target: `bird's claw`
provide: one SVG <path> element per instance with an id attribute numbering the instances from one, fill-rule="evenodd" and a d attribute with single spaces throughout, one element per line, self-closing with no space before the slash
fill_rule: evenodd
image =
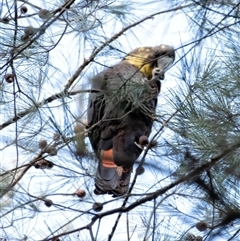
<path id="1" fill-rule="evenodd" d="M 121 177 L 123 172 L 123 167 L 121 166 L 117 166 L 116 169 L 118 176 Z"/>

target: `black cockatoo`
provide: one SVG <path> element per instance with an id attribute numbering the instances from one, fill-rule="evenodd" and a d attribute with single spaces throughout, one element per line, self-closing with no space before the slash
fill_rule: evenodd
<path id="1" fill-rule="evenodd" d="M 92 80 L 91 92 L 89 98 L 89 103 L 87 112 L 88 118 L 88 134 L 91 144 L 99 162 L 95 178 L 95 188 L 94 192 L 98 195 L 107 193 L 116 196 L 127 193 L 131 174 L 134 163 L 141 153 L 142 149 L 141 146 L 148 143 L 147 138 L 150 134 L 155 114 L 155 110 L 157 103 L 157 97 L 160 91 L 161 84 L 160 79 L 164 79 L 164 73 L 174 61 L 175 56 L 174 49 L 166 44 L 154 47 L 141 47 L 136 49 L 131 52 L 119 63 L 103 71 L 95 76 Z"/>

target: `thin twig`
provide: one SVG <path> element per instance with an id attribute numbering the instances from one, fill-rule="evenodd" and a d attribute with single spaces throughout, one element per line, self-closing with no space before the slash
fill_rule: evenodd
<path id="1" fill-rule="evenodd" d="M 0 130 L 1 130 L 10 125 L 16 122 L 20 119 L 24 117 L 30 113 L 33 112 L 40 107 L 53 101 L 67 96 L 66 95 L 64 92 L 60 92 L 58 93 L 57 93 L 48 97 L 42 101 L 40 102 L 34 103 L 34 106 L 32 106 L 25 110 L 21 112 L 16 113 L 14 117 L 11 118 L 5 122 L 0 125 Z M 92 89 L 88 89 L 86 90 L 82 90 L 72 91 L 66 94 L 69 96 L 71 96 L 82 93 L 86 93 L 90 92 L 95 93 L 99 92 L 101 90 Z"/>
<path id="2" fill-rule="evenodd" d="M 126 214 L 127 218 L 126 216 L 126 221 L 127 235 L 127 241 L 130 241 L 130 237 L 129 224 L 129 216 L 128 218 L 129 214 L 129 213 Z"/>
<path id="3" fill-rule="evenodd" d="M 92 228 L 93 227 L 89 227 L 90 237 L 91 237 L 91 241 L 95 241 L 95 239 L 93 235 Z"/>

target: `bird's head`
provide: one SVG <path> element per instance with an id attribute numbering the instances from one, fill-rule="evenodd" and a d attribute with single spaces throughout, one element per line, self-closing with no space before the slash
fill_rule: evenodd
<path id="1" fill-rule="evenodd" d="M 162 70 L 163 76 L 166 71 L 173 63 L 175 59 L 175 54 L 174 50 L 171 46 L 167 45 L 158 45 L 160 46 L 152 47 L 141 47 L 134 50 L 129 53 L 124 59 L 125 60 L 139 69 L 148 79 L 152 79 L 152 73 L 153 69 L 157 67 Z"/>

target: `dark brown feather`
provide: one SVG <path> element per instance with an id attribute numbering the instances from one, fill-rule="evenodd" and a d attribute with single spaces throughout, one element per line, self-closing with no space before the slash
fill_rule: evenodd
<path id="1" fill-rule="evenodd" d="M 164 46 L 154 48 L 140 48 L 136 51 L 131 52 L 132 54 L 118 64 L 103 71 L 97 75 L 92 80 L 92 89 L 101 91 L 91 93 L 89 98 L 88 115 L 88 122 L 89 128 L 88 133 L 92 147 L 98 158 L 99 162 L 95 178 L 95 194 L 105 194 L 122 195 L 127 192 L 134 163 L 141 153 L 142 149 L 139 141 L 141 136 L 145 136 L 146 138 L 150 135 L 155 113 L 157 101 L 157 97 L 160 91 L 161 84 L 158 78 L 158 74 L 152 73 L 152 69 L 160 63 L 164 66 L 157 71 L 164 76 L 164 70 L 175 59 L 166 54 L 168 50 L 174 50 L 167 45 L 167 51 L 163 51 Z M 165 57 L 160 62 L 158 58 L 162 53 Z M 138 55 L 134 63 L 134 52 Z M 148 65 L 143 68 L 143 64 Z M 156 57 L 156 53 L 160 54 Z"/>

